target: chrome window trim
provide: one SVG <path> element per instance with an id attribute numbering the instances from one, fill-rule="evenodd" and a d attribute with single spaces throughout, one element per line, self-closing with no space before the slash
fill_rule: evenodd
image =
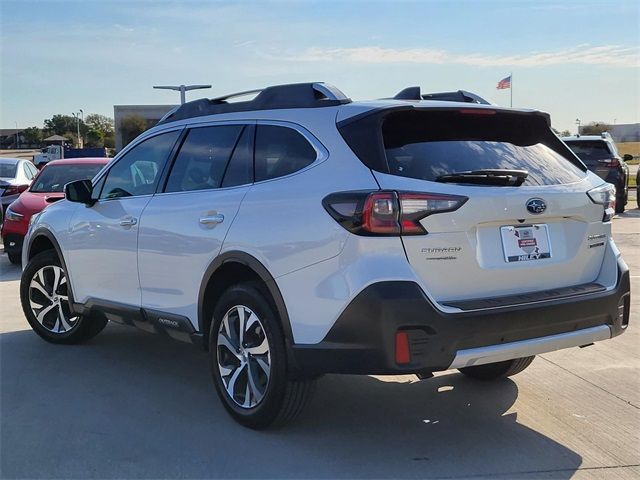
<path id="1" fill-rule="evenodd" d="M 103 177 L 107 175 L 110 170 L 132 149 L 143 142 L 158 135 L 171 132 L 172 131 L 181 131 L 185 128 L 184 124 L 179 126 L 172 126 L 163 130 L 153 131 L 149 130 L 144 132 L 125 147 L 110 161 L 103 168 L 92 180 L 92 186 L 95 186 Z"/>

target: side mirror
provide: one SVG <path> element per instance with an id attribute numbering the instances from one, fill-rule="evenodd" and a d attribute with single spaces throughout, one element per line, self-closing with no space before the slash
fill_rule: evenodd
<path id="1" fill-rule="evenodd" d="M 626 162 L 630 161 L 634 159 L 634 156 L 630 154 L 624 154 L 623 159 Z"/>
<path id="2" fill-rule="evenodd" d="M 88 206 L 92 206 L 96 201 L 92 198 L 92 185 L 91 180 L 84 180 L 78 180 L 66 184 L 64 188 L 65 196 L 68 201 L 82 203 Z"/>

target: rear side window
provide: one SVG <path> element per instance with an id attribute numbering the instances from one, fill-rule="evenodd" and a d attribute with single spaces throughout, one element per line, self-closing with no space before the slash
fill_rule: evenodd
<path id="1" fill-rule="evenodd" d="M 308 166 L 316 160 L 317 155 L 315 150 L 302 134 L 291 128 L 271 125 L 258 125 L 255 143 L 255 181 L 260 181 L 288 175 Z"/>
<path id="2" fill-rule="evenodd" d="M 243 125 L 228 125 L 226 126 L 218 126 L 194 128 L 190 130 L 180 149 L 167 182 L 165 192 L 174 192 L 213 189 L 220 187 L 231 155 L 243 129 Z"/>
<path id="3" fill-rule="evenodd" d="M 566 143 L 577 156 L 582 160 L 595 160 L 611 158 L 613 153 L 610 148 L 607 142 L 598 140 L 581 140 L 579 141 L 567 141 Z"/>
<path id="4" fill-rule="evenodd" d="M 489 110 L 480 111 L 469 108 L 465 109 L 420 110 L 414 109 L 380 113 L 371 115 L 339 125 L 340 132 L 347 143 L 365 165 L 375 170 L 395 175 L 437 182 L 440 176 L 476 170 L 525 170 L 529 173 L 524 185 L 538 185 L 572 183 L 584 178 L 586 170 L 567 147 L 549 128 L 546 118 L 540 115 L 512 113 Z"/>

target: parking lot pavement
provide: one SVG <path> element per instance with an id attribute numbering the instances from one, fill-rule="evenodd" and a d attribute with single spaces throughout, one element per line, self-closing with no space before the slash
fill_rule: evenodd
<path id="1" fill-rule="evenodd" d="M 420 383 L 413 376 L 393 377 L 326 376 L 320 380 L 315 398 L 298 422 L 283 430 L 258 433 L 239 427 L 226 415 L 214 392 L 203 353 L 188 345 L 113 324 L 90 343 L 82 346 L 53 346 L 42 341 L 31 332 L 20 310 L 18 295 L 19 269 L 10 265 L 4 254 L 0 258 L 0 368 L 1 380 L 0 477 L 5 478 L 374 478 L 638 478 L 640 474 L 640 271 L 640 210 L 634 209 L 614 219 L 615 238 L 632 270 L 632 315 L 627 334 L 585 349 L 572 349 L 539 356 L 528 370 L 510 380 L 492 384 L 472 381 L 450 371 Z"/>

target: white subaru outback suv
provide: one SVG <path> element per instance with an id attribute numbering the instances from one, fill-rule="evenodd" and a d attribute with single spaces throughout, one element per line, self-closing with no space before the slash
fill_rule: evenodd
<path id="1" fill-rule="evenodd" d="M 538 111 L 498 108 L 465 91 L 422 95 L 418 87 L 407 88 L 391 99 L 354 103 L 336 88 L 319 82 L 268 87 L 242 102 L 232 96 L 186 102 L 130 144 L 91 181 L 76 181 L 65 186 L 66 199 L 51 205 L 32 221 L 23 251 L 22 306 L 32 329 L 49 342 L 67 344 L 89 340 L 111 320 L 201 345 L 208 351 L 214 383 L 224 406 L 238 422 L 256 429 L 292 420 L 304 406 L 316 377 L 325 373 L 368 374 L 415 374 L 426 379 L 435 371 L 454 369 L 477 379 L 492 380 L 518 373 L 528 366 L 536 354 L 605 340 L 624 332 L 629 318 L 629 273 L 610 235 L 616 189 L 594 174 L 551 132 L 548 115 Z"/>

